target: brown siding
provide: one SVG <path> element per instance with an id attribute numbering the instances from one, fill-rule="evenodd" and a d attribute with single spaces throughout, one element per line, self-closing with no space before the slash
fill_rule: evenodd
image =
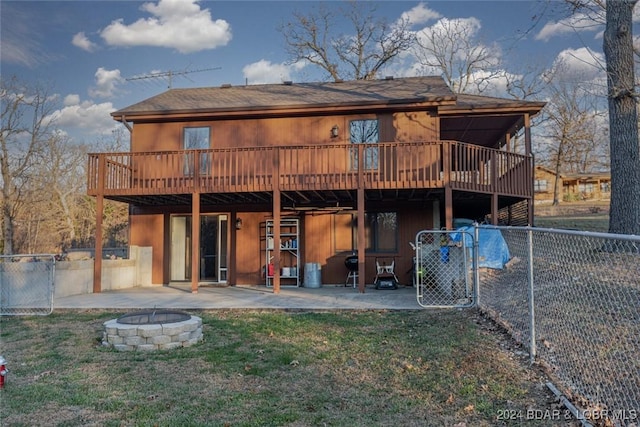
<path id="1" fill-rule="evenodd" d="M 168 231 L 165 230 L 165 224 L 164 215 L 160 214 L 152 214 L 148 215 L 131 215 L 130 220 L 131 227 L 130 234 L 131 245 L 146 247 L 152 247 L 152 256 L 153 260 L 152 275 L 152 284 L 165 284 L 164 270 L 165 260 L 168 268 L 169 255 L 164 245 L 163 237 Z"/>
<path id="2" fill-rule="evenodd" d="M 437 119 L 434 113 L 428 112 L 409 112 L 395 114 L 392 128 L 396 130 L 396 133 L 390 141 L 399 142 L 407 142 L 428 141 L 440 139 L 437 128 Z"/>
<path id="3" fill-rule="evenodd" d="M 332 144 L 349 142 L 349 121 L 360 119 L 378 119 L 380 126 L 380 142 L 412 142 L 438 139 L 436 128 L 436 119 L 430 112 L 405 113 L 373 115 L 359 115 L 324 117 L 277 118 L 259 119 L 225 120 L 194 122 L 136 123 L 131 151 L 138 152 L 169 150 L 179 150 L 183 148 L 182 134 L 184 127 L 207 126 L 211 127 L 211 148 L 244 147 L 283 145 Z M 330 131 L 335 124 L 339 127 L 339 137 L 331 138 Z"/>
<path id="4" fill-rule="evenodd" d="M 311 262 L 320 263 L 322 268 L 321 275 L 323 284 L 344 284 L 347 274 L 344 261 L 347 256 L 351 255 L 351 251 L 337 251 L 335 242 L 345 242 L 345 232 L 350 236 L 351 232 L 340 217 L 326 214 L 307 214 L 305 218 L 304 243 L 303 250 L 305 262 Z M 382 254 L 366 254 L 366 284 L 373 283 L 375 276 L 375 257 L 393 256 L 396 260 L 396 267 L 395 271 L 402 284 L 411 284 L 411 276 L 409 272 L 412 265 L 413 252 L 409 243 L 414 241 L 418 231 L 433 228 L 433 218 L 431 210 L 431 202 L 425 202 L 425 208 L 421 210 L 407 209 L 398 209 L 398 251 L 394 253 Z"/>
<path id="5" fill-rule="evenodd" d="M 265 263 L 265 256 L 262 245 L 265 243 L 260 240 L 260 223 L 264 221 L 269 215 L 266 213 L 238 213 L 238 217 L 242 218 L 243 225 L 241 230 L 235 230 L 237 238 L 237 249 L 235 257 L 231 254 L 231 263 L 230 268 L 236 268 L 236 284 L 243 285 L 252 285 L 264 283 L 264 279 L 262 275 L 262 269 Z"/>

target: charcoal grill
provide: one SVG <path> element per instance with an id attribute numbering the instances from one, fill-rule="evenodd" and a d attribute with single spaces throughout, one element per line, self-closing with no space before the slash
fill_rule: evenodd
<path id="1" fill-rule="evenodd" d="M 344 262 L 348 272 L 345 283 L 346 287 L 352 279 L 354 289 L 357 285 L 358 273 L 359 268 L 358 265 L 358 255 L 351 255 L 346 258 Z"/>

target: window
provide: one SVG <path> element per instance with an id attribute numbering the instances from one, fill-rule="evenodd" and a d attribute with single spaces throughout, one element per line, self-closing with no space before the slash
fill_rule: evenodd
<path id="1" fill-rule="evenodd" d="M 372 119 L 366 120 L 354 120 L 350 122 L 350 141 L 352 144 L 365 143 L 375 143 L 379 142 L 378 120 Z M 365 148 L 363 163 L 365 170 L 378 169 L 378 156 L 379 158 L 378 148 L 369 146 Z M 352 170 L 357 170 L 359 162 L 357 146 L 354 146 L 352 151 L 351 160 Z"/>
<path id="2" fill-rule="evenodd" d="M 370 212 L 365 214 L 365 230 L 366 252 L 396 252 L 398 247 L 397 242 L 397 216 L 396 212 Z M 335 216 L 335 246 L 337 252 L 353 251 L 357 250 L 357 216 L 354 214 L 339 214 Z"/>
<path id="3" fill-rule="evenodd" d="M 594 191 L 594 184 L 592 183 L 580 183 L 579 185 L 578 183 L 578 188 L 579 192 L 587 194 L 593 193 Z"/>
<path id="4" fill-rule="evenodd" d="M 547 191 L 547 180 L 535 180 L 534 183 L 534 191 L 538 192 Z"/>
<path id="5" fill-rule="evenodd" d="M 183 131 L 183 146 L 185 150 L 202 150 L 210 148 L 210 127 L 186 127 Z M 209 164 L 210 164 L 208 154 L 204 153 L 197 153 L 199 157 L 199 162 L 200 168 L 199 173 L 202 175 L 207 173 Z M 193 175 L 192 167 L 195 163 L 193 157 L 196 153 L 189 153 L 185 155 L 185 175 Z"/>
<path id="6" fill-rule="evenodd" d="M 602 192 L 609 193 L 611 192 L 611 189 L 610 182 L 604 182 L 600 183 L 600 188 Z"/>

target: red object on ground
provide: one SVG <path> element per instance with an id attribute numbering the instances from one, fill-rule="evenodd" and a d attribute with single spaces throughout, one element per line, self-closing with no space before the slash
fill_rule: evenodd
<path id="1" fill-rule="evenodd" d="M 6 363 L 5 359 L 1 356 L 0 357 L 0 388 L 4 387 L 5 378 L 8 372 L 7 368 L 6 367 Z"/>

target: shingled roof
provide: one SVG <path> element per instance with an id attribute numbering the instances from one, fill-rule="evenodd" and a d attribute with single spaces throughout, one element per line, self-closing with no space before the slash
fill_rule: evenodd
<path id="1" fill-rule="evenodd" d="M 304 109 L 337 106 L 348 106 L 385 105 L 415 103 L 439 105 L 455 104 L 456 96 L 449 88 L 441 77 L 428 76 L 407 78 L 316 83 L 291 83 L 237 86 L 224 85 L 219 87 L 213 87 L 178 89 L 171 89 L 165 92 L 114 112 L 110 115 L 119 118 L 125 115 L 128 119 L 140 115 L 165 115 L 191 112 L 240 111 L 255 111 L 273 109 Z"/>

